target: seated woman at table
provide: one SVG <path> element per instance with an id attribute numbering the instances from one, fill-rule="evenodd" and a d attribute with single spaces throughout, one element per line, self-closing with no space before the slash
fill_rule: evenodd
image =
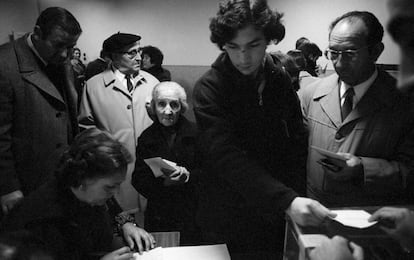
<path id="1" fill-rule="evenodd" d="M 55 255 L 57 259 L 100 259 L 104 260 L 119 259 L 129 259 L 132 255 L 132 248 L 136 247 L 139 251 L 148 250 L 154 246 L 153 237 L 144 230 L 137 227 L 132 222 L 118 223 L 118 227 L 128 245 L 114 251 L 113 242 L 114 222 L 108 211 L 107 201 L 112 198 L 119 189 L 120 185 L 125 179 L 127 165 L 130 159 L 130 155 L 123 145 L 114 139 L 107 133 L 97 129 L 88 129 L 77 136 L 72 144 L 63 154 L 55 177 L 23 200 L 6 218 L 3 227 L 5 231 L 24 229 L 29 231 L 44 241 L 46 245 Z"/>
<path id="2" fill-rule="evenodd" d="M 151 232 L 160 231 L 180 231 L 180 245 L 198 244 L 199 240 L 198 232 L 194 223 L 197 198 L 196 184 L 198 167 L 195 156 L 196 142 L 196 125 L 188 120 L 183 115 L 188 107 L 185 90 L 178 84 L 174 82 L 161 82 L 153 88 L 152 99 L 148 112 L 155 122 L 144 131 L 138 139 L 137 158 L 134 172 L 132 178 L 132 184 L 138 192 L 148 199 L 147 208 L 145 214 L 145 228 Z M 164 175 L 157 178 L 143 159 L 158 157 L 177 163 L 174 171 L 164 171 Z"/>

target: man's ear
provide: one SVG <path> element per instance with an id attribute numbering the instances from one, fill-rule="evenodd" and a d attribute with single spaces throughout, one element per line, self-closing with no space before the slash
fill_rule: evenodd
<path id="1" fill-rule="evenodd" d="M 36 41 L 38 41 L 42 39 L 43 39 L 43 33 L 40 27 L 41 26 L 36 25 L 34 28 L 33 32 L 33 36 Z"/>
<path id="2" fill-rule="evenodd" d="M 381 42 L 376 44 L 371 48 L 371 56 L 374 61 L 378 61 L 377 60 L 382 53 L 384 49 L 384 44 Z"/>

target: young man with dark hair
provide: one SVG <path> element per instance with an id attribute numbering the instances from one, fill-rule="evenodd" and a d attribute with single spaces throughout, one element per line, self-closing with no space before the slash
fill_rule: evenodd
<path id="1" fill-rule="evenodd" d="M 163 81 L 171 81 L 171 72 L 166 69 L 162 67 L 163 59 L 164 57 L 160 49 L 156 47 L 152 46 L 145 46 L 141 49 L 142 61 L 142 69 L 150 73 L 157 78 L 160 82 Z"/>
<path id="2" fill-rule="evenodd" d="M 317 224 L 332 213 L 316 201 L 299 196 L 305 189 L 306 137 L 298 99 L 291 85 L 289 76 L 274 63 L 270 55 L 265 52 L 267 46 L 271 41 L 278 42 L 284 38 L 285 30 L 281 22 L 281 14 L 270 9 L 266 1 L 242 0 L 229 0 L 221 3 L 217 15 L 210 22 L 211 40 L 223 51 L 206 74 L 199 79 L 194 90 L 194 110 L 198 126 L 201 132 L 203 173 L 200 177 L 202 193 L 198 218 L 205 241 L 212 243 L 226 243 L 233 258 L 248 257 L 242 259 L 274 259 L 281 256 L 284 230 L 284 213 L 289 214 L 292 219 L 302 225 Z"/>

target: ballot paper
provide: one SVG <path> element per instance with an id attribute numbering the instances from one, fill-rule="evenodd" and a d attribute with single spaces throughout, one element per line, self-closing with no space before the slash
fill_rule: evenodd
<path id="1" fill-rule="evenodd" d="M 137 253 L 134 254 L 134 259 L 137 260 L 201 260 L 231 260 L 226 244 L 219 244 L 217 245 L 189 246 L 175 247 L 164 248 L 160 247 L 151 250 L 147 252 L 145 252 L 141 255 Z"/>
<path id="2" fill-rule="evenodd" d="M 337 216 L 333 219 L 337 221 L 346 226 L 348 226 L 358 228 L 366 228 L 371 226 L 377 223 L 378 222 L 368 222 L 368 218 L 372 215 L 367 212 L 363 210 L 330 210 L 333 212 L 337 214 Z"/>
<path id="3" fill-rule="evenodd" d="M 152 158 L 144 159 L 145 163 L 150 167 L 155 177 L 159 177 L 164 175 L 164 173 L 160 170 L 163 169 L 169 170 L 171 171 L 175 171 L 176 169 L 176 163 L 169 161 L 160 157 L 154 157 Z"/>
<path id="4" fill-rule="evenodd" d="M 346 161 L 347 159 L 343 156 L 338 154 L 325 149 L 320 148 L 315 146 L 311 146 L 311 148 L 318 152 L 320 154 L 326 157 L 336 159 L 342 161 Z"/>

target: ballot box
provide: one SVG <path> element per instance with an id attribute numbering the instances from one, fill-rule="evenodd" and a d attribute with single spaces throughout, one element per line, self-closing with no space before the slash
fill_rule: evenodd
<path id="1" fill-rule="evenodd" d="M 305 227 L 295 224 L 287 215 L 286 220 L 284 255 L 284 260 L 306 260 L 308 255 L 309 250 L 319 245 L 320 242 L 323 237 L 332 237 L 336 235 L 340 235 L 350 240 L 363 247 L 364 251 L 365 259 L 383 260 L 396 259 L 414 259 L 412 255 L 407 254 L 397 241 L 388 236 L 380 227 L 378 223 L 365 228 L 350 227 L 331 219 L 327 219 L 319 227 Z M 332 210 L 363 210 L 371 214 L 380 207 L 368 207 L 354 208 L 344 208 L 340 209 L 336 208 Z"/>

